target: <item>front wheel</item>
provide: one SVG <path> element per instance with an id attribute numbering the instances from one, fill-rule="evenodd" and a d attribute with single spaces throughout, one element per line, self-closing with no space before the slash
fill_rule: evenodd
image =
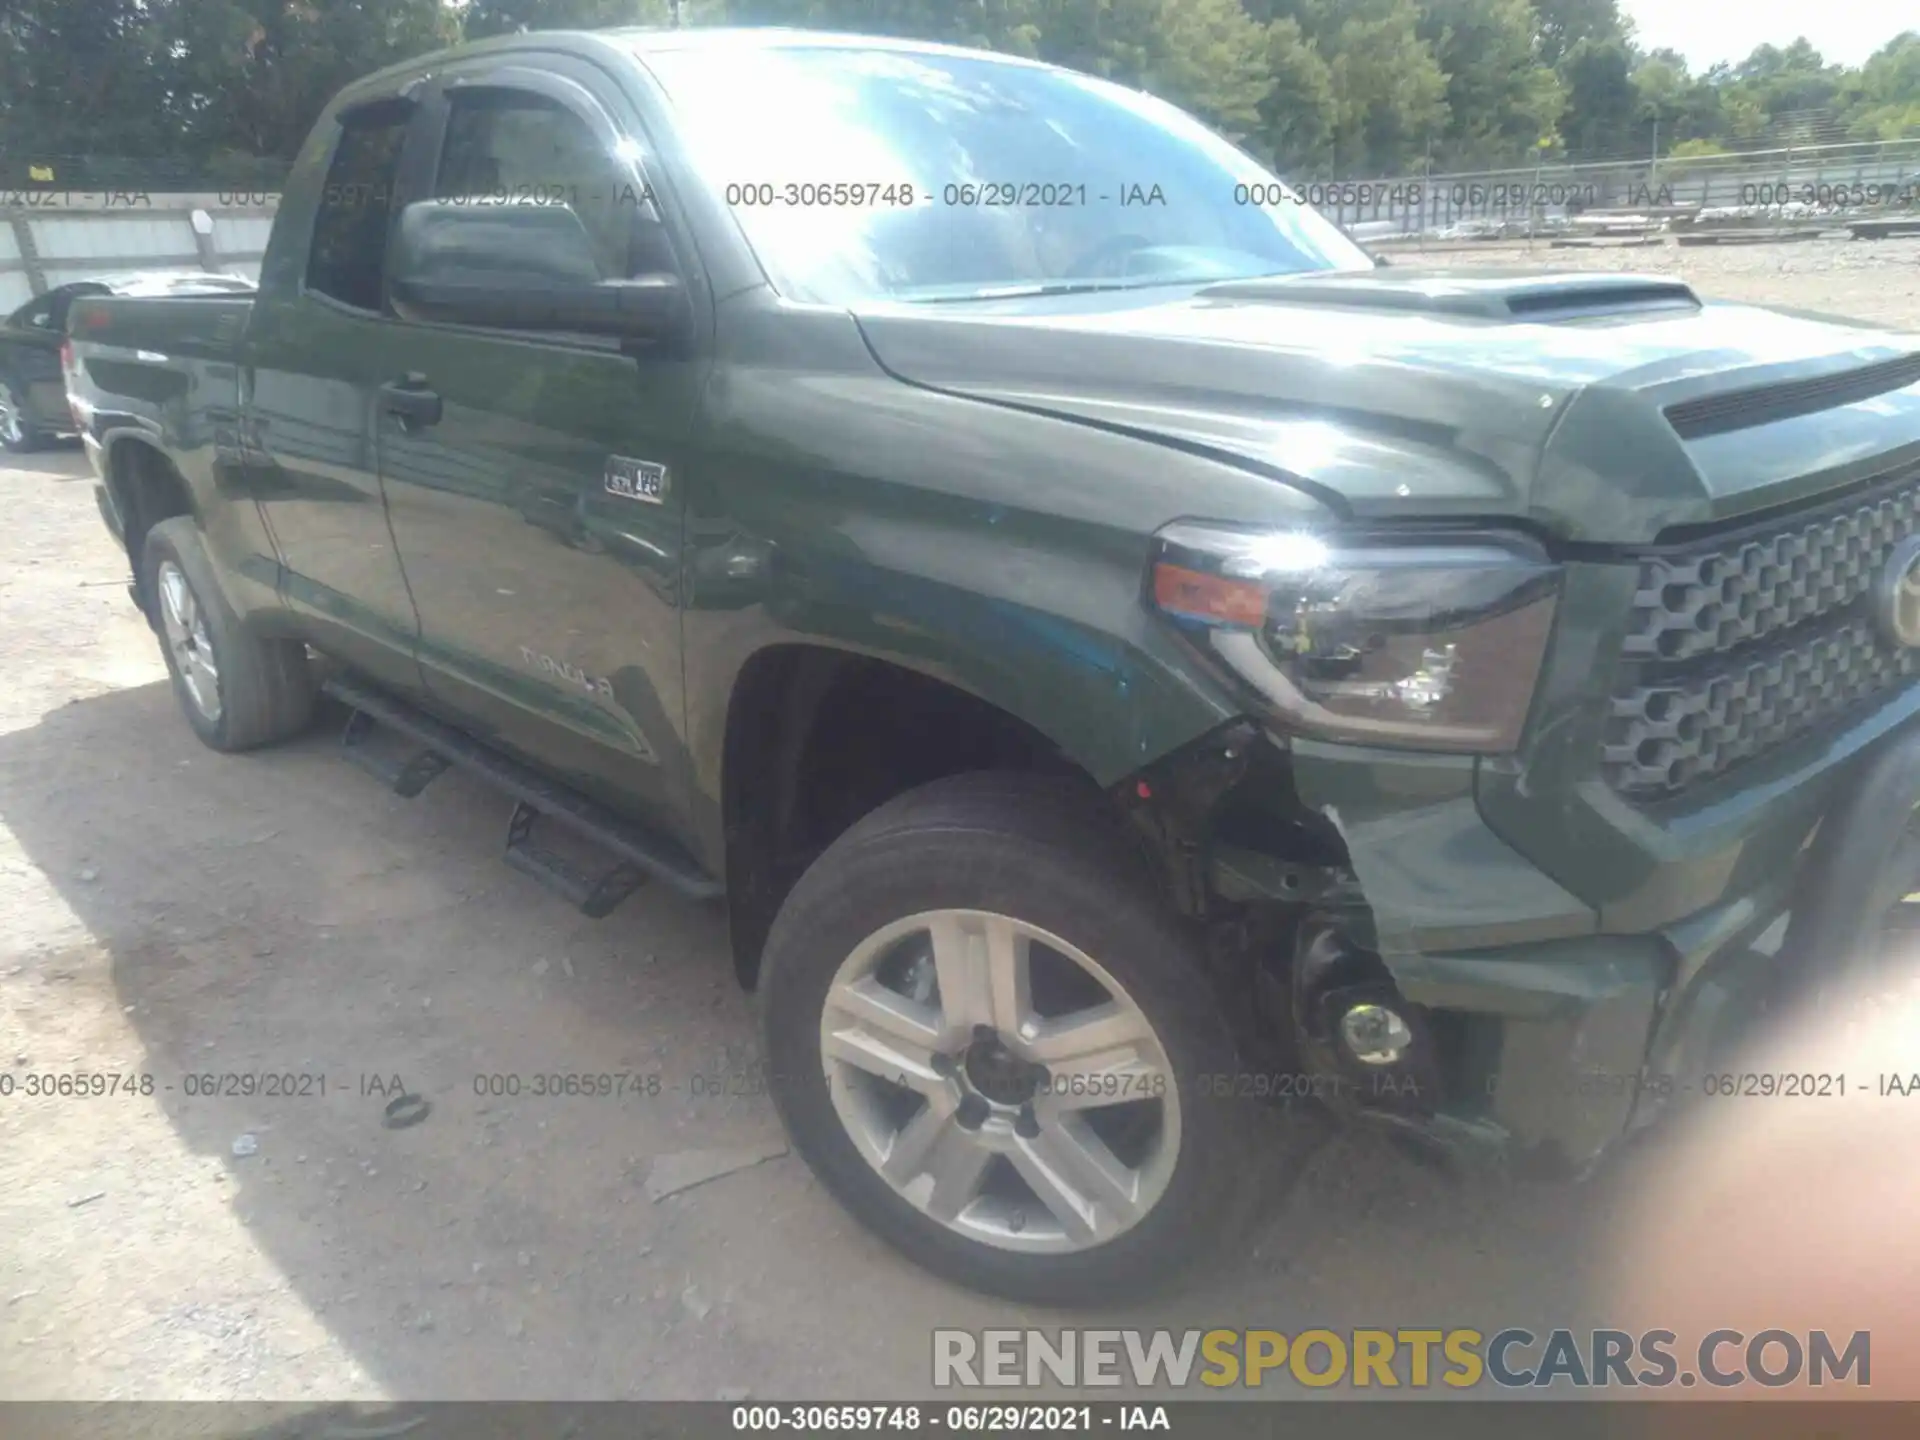
<path id="1" fill-rule="evenodd" d="M 1238 1232 L 1254 1177 L 1240 1103 L 1215 1096 L 1209 1077 L 1228 1069 L 1232 1046 L 1193 939 L 1160 901 L 1148 871 L 1086 795 L 1032 777 L 990 774 L 940 781 L 893 800 L 847 831 L 803 876 L 777 917 L 763 958 L 763 1025 L 776 1102 L 798 1149 L 836 1197 L 871 1228 L 924 1266 L 974 1288 L 1032 1302 L 1078 1304 L 1156 1287 Z"/>

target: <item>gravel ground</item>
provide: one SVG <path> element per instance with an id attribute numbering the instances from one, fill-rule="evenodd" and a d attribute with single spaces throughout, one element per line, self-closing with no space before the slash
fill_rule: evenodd
<path id="1" fill-rule="evenodd" d="M 498 861 L 503 803 L 455 773 L 406 802 L 338 759 L 326 729 L 274 751 L 229 759 L 201 748 L 176 713 L 156 647 L 123 593 L 123 563 L 97 521 L 83 457 L 63 450 L 0 467 L 0 656 L 0 1074 L 85 1072 L 154 1077 L 151 1094 L 0 1099 L 0 1396 L 25 1399 L 844 1398 L 926 1394 L 934 1326 L 1129 1324 L 1153 1326 L 1582 1325 L 1634 1251 L 1620 1226 L 1641 1186 L 1634 1155 L 1578 1189 L 1445 1180 L 1368 1140 L 1328 1136 L 1305 1116 L 1276 1114 L 1260 1156 L 1269 1196 L 1256 1242 L 1231 1269 L 1170 1300 L 1076 1319 L 989 1302 L 930 1279 L 860 1232 L 783 1148 L 772 1109 L 746 1080 L 755 1051 L 750 1003 L 732 984 L 719 915 L 664 894 L 638 896 L 604 922 L 587 921 Z M 1920 244 L 1719 251 L 1549 252 L 1537 259 L 1684 273 L 1707 291 L 1920 325 Z M 538 1101 L 476 1095 L 475 1076 L 554 1071 L 659 1074 L 656 1097 Z M 645 1183 L 696 1150 L 756 1150 L 772 1158 L 656 1203 Z M 192 1076 L 325 1076 L 324 1095 L 204 1095 Z M 421 1125 L 383 1129 L 382 1110 L 396 1085 L 432 1100 Z"/>

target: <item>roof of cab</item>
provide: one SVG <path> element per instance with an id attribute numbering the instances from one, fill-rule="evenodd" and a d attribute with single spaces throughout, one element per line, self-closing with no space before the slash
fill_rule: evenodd
<path id="1" fill-rule="evenodd" d="M 350 82 L 336 97 L 330 111 L 371 98 L 367 92 L 392 93 L 396 81 L 404 84 L 440 66 L 472 55 L 542 48 L 588 54 L 611 46 L 643 61 L 647 55 L 681 51 L 741 52 L 780 49 L 837 49 L 962 56 L 1042 69 L 1059 69 L 1040 61 L 992 51 L 904 38 L 770 26 L 762 27 L 623 27 L 598 30 L 538 30 L 493 36 L 448 47 L 391 65 Z"/>
<path id="2" fill-rule="evenodd" d="M 784 27 L 723 27 L 699 28 L 630 27 L 589 33 L 623 44 L 641 55 L 672 51 L 734 51 L 780 49 L 857 49 L 976 57 L 1040 68 L 1053 68 L 1041 62 L 1009 54 L 923 40 Z"/>
<path id="3" fill-rule="evenodd" d="M 474 56 L 539 49 L 603 58 L 609 48 L 624 54 L 643 67 L 648 56 L 687 51 L 735 52 L 802 49 L 860 50 L 962 57 L 1055 72 L 1063 67 L 1006 53 L 913 39 L 775 26 L 731 26 L 678 29 L 669 27 L 622 27 L 597 30 L 538 30 L 499 35 L 461 43 L 395 63 L 351 81 L 332 98 L 321 117 L 322 121 L 350 108 L 404 94 L 438 67 Z"/>

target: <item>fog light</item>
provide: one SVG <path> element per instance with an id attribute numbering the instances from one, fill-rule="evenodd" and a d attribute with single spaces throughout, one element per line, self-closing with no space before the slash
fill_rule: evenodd
<path id="1" fill-rule="evenodd" d="M 1341 1017 L 1340 1028 L 1343 1041 L 1354 1058 L 1363 1064 L 1381 1066 L 1394 1064 L 1403 1058 L 1413 1039 L 1411 1028 L 1401 1016 L 1387 1007 L 1375 1004 L 1358 1004 L 1347 1010 Z"/>

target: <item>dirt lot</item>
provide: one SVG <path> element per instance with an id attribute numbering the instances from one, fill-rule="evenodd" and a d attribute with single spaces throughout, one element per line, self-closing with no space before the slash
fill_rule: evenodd
<path id="1" fill-rule="evenodd" d="M 894 1397 L 927 1391 L 933 1327 L 1080 1323 L 1160 1326 L 1583 1325 L 1628 1246 L 1618 1233 L 1639 1157 L 1580 1189 L 1446 1181 L 1367 1140 L 1327 1138 L 1307 1116 L 1275 1114 L 1261 1167 L 1271 1191 L 1257 1243 L 1230 1275 L 1153 1306 L 1070 1321 L 980 1299 L 928 1278 L 862 1234 L 782 1148 L 771 1106 L 752 1090 L 752 1009 L 731 981 L 720 916 L 664 894 L 638 896 L 605 922 L 586 921 L 498 860 L 506 809 L 495 795 L 454 774 L 405 802 L 335 756 L 332 721 L 291 747 L 230 759 L 202 749 L 177 715 L 156 647 L 124 594 L 123 564 L 96 518 L 83 456 L 63 450 L 0 470 L 0 649 L 9 683 L 0 692 L 0 1074 L 85 1072 L 154 1077 L 150 1095 L 0 1099 L 0 1395 L 16 1398 Z M 1544 252 L 1539 259 L 1683 272 L 1708 291 L 1920 325 L 1920 245 L 1718 251 Z M 476 1077 L 558 1071 L 659 1074 L 657 1097 L 536 1101 L 476 1095 Z M 773 1158 L 655 1203 L 646 1186 L 687 1151 L 773 1151 Z M 205 1096 L 193 1076 L 325 1076 L 325 1095 Z M 434 1106 L 421 1125 L 393 1131 L 380 1122 L 395 1079 Z"/>

